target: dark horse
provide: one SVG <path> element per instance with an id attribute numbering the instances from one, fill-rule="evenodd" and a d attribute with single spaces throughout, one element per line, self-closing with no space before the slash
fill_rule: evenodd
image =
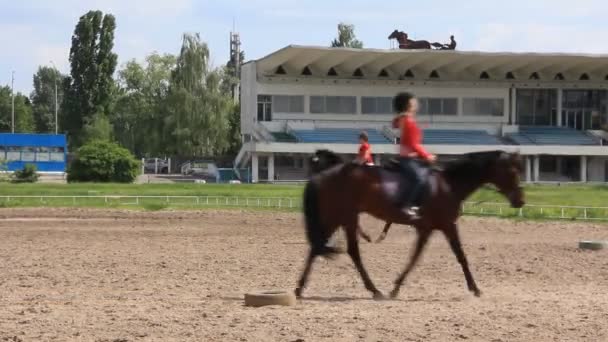
<path id="1" fill-rule="evenodd" d="M 395 39 L 398 41 L 400 49 L 431 49 L 431 43 L 425 40 L 421 40 L 417 41 L 411 40 L 408 38 L 408 34 L 402 31 L 394 30 L 388 37 L 388 39 Z"/>
<path id="2" fill-rule="evenodd" d="M 472 153 L 464 155 L 461 159 L 448 163 L 443 171 L 433 171 L 429 177 L 429 182 L 433 185 L 419 212 L 419 218 L 413 221 L 395 203 L 386 191 L 383 183 L 385 179 L 395 178 L 395 170 L 378 166 L 362 166 L 350 163 L 343 163 L 339 157 L 332 152 L 325 150 L 318 150 L 313 158 L 335 161 L 328 168 L 311 177 L 305 188 L 304 195 L 304 209 L 306 232 L 310 248 L 305 267 L 295 291 L 296 296 L 300 297 L 305 286 L 315 258 L 319 256 L 329 257 L 339 252 L 337 248 L 328 245 L 329 239 L 341 225 L 346 233 L 348 252 L 363 280 L 366 289 L 373 293 L 375 299 L 385 298 L 375 286 L 363 266 L 358 245 L 359 213 L 366 212 L 384 221 L 415 226 L 417 234 L 417 241 L 410 261 L 395 281 L 395 285 L 391 293 L 392 298 L 396 297 L 406 277 L 414 267 L 433 231 L 442 230 L 463 270 L 468 289 L 477 296 L 481 294 L 469 269 L 468 263 L 462 248 L 456 222 L 461 213 L 460 209 L 463 201 L 484 184 L 491 183 L 509 200 L 512 207 L 519 208 L 524 205 L 523 192 L 519 184 L 519 175 L 523 166 L 519 154 L 496 151 Z"/>
<path id="3" fill-rule="evenodd" d="M 395 39 L 398 41 L 400 49 L 430 49 L 433 47 L 439 50 L 454 50 L 456 47 L 456 42 L 453 35 L 450 36 L 450 43 L 446 44 L 435 42 L 431 43 L 425 40 L 417 40 L 419 41 L 410 40 L 407 33 L 398 30 L 394 30 L 388 37 L 388 39 Z"/>

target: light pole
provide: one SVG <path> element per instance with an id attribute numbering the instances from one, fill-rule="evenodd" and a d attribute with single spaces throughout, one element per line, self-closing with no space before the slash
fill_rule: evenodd
<path id="1" fill-rule="evenodd" d="M 14 76 L 15 72 L 13 71 L 12 70 L 11 85 L 11 100 L 12 104 L 11 113 L 11 122 L 12 132 L 14 135 L 15 131 L 15 123 L 14 104 Z"/>
<path id="2" fill-rule="evenodd" d="M 57 78 L 58 70 L 53 61 L 51 59 L 51 64 L 53 65 L 54 69 L 54 73 L 55 93 L 55 134 L 58 134 L 58 102 L 57 83 Z"/>

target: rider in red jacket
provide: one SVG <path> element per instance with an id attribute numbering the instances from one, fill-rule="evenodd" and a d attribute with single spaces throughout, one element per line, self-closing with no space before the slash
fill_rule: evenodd
<path id="1" fill-rule="evenodd" d="M 417 197 L 423 181 L 420 172 L 421 168 L 420 159 L 429 162 L 434 162 L 437 157 L 427 152 L 421 144 L 422 138 L 421 131 L 417 125 L 415 120 L 418 107 L 418 102 L 416 98 L 413 94 L 404 92 L 397 94 L 393 100 L 393 105 L 397 115 L 393 120 L 393 128 L 400 128 L 400 156 L 399 161 L 402 169 L 413 183 L 407 190 L 405 202 L 405 210 L 408 215 L 415 217 L 417 208 L 410 205 Z"/>
<path id="2" fill-rule="evenodd" d="M 364 165 L 372 165 L 374 164 L 371 151 L 371 147 L 368 141 L 369 140 L 368 136 L 366 132 L 361 132 L 359 136 L 360 147 L 359 148 L 358 154 L 356 159 L 357 163 Z"/>

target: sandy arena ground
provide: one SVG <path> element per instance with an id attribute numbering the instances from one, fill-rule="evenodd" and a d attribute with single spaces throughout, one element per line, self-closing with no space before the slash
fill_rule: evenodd
<path id="1" fill-rule="evenodd" d="M 370 299 L 347 255 L 330 262 L 322 260 L 315 264 L 305 300 L 294 307 L 243 307 L 242 294 L 257 289 L 293 289 L 302 268 L 307 249 L 300 215 L 286 213 L 221 211 L 183 212 L 138 212 L 79 209 L 2 209 L 0 213 L 0 341 L 402 341 L 608 341 L 608 251 L 586 252 L 577 249 L 578 239 L 608 238 L 608 226 L 588 223 L 544 222 L 516 222 L 494 219 L 464 218 L 461 223 L 464 247 L 483 295 L 479 300 L 468 293 L 460 267 L 440 234 L 434 235 L 421 263 L 408 280 L 398 300 L 377 302 Z M 388 292 L 394 279 L 406 262 L 414 235 L 408 228 L 395 226 L 383 244 L 361 244 L 364 261 L 378 287 Z M 362 226 L 376 237 L 382 223 L 365 216 Z"/>

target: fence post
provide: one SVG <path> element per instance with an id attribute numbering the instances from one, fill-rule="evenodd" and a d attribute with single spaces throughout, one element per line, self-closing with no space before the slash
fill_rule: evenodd
<path id="1" fill-rule="evenodd" d="M 75 207 L 76 203 L 76 198 L 77 197 L 73 196 L 73 204 Z"/>
<path id="2" fill-rule="evenodd" d="M 523 217 L 523 208 L 519 208 L 519 216 L 522 217 Z"/>
<path id="3" fill-rule="evenodd" d="M 561 218 L 564 218 L 564 209 L 562 206 L 561 211 Z"/>
<path id="4" fill-rule="evenodd" d="M 587 208 L 584 208 L 584 218 L 587 219 Z"/>

